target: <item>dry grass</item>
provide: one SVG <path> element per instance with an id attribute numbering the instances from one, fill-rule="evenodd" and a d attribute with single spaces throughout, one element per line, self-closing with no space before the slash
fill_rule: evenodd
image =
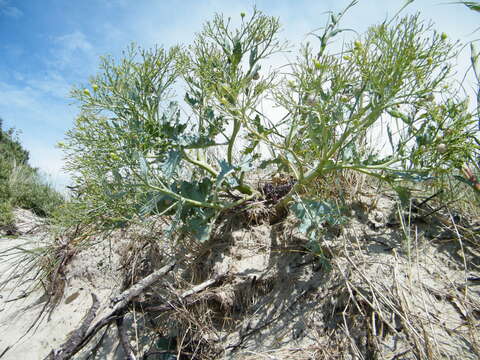
<path id="1" fill-rule="evenodd" d="M 271 226 L 268 221 L 268 209 L 264 204 L 226 213 L 220 217 L 210 241 L 202 244 L 180 233 L 164 237 L 165 218 L 160 218 L 106 235 L 79 253 L 78 257 L 100 254 L 95 247 L 108 242 L 118 258 L 118 265 L 102 268 L 97 272 L 116 271 L 124 278 L 121 289 L 127 288 L 161 266 L 167 258 L 176 257 L 178 265 L 165 281 L 151 287 L 134 301 L 130 308 L 131 328 L 128 334 L 136 355 L 150 358 L 168 351 L 180 358 L 197 359 L 427 359 L 479 358 L 480 297 L 477 282 L 466 279 L 479 277 L 480 243 L 474 212 L 465 213 L 465 208 L 477 209 L 466 201 L 455 208 L 438 198 L 426 201 L 430 194 L 424 194 L 408 206 L 401 206 L 392 195 L 366 189 L 363 178 L 345 174 L 338 186 L 344 189 L 351 213 L 349 221 L 339 233 L 325 226 L 320 240 L 331 267 L 325 267 L 325 262 L 307 250 L 307 239 L 296 229 L 297 221 L 290 216 Z M 56 253 L 52 247 L 44 259 L 68 260 L 69 249 L 57 241 Z M 187 290 L 219 275 L 223 279 L 190 296 L 183 296 Z M 63 275 L 58 269 L 73 270 L 67 266 L 59 267 L 60 263 L 43 264 L 53 278 Z M 169 350 L 156 347 L 158 339 L 171 339 Z M 159 304 L 164 304 L 162 310 L 148 310 Z M 319 181 L 317 192 L 327 186 Z M 81 243 L 71 242 L 78 251 Z"/>

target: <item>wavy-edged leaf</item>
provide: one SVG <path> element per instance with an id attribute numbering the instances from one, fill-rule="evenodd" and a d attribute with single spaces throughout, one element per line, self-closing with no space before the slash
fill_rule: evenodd
<path id="1" fill-rule="evenodd" d="M 170 150 L 167 157 L 166 161 L 160 164 L 160 168 L 163 172 L 163 174 L 166 178 L 170 178 L 175 174 L 177 173 L 177 169 L 182 159 L 181 151 L 177 150 Z"/>
<path id="2" fill-rule="evenodd" d="M 222 159 L 219 163 L 220 168 L 220 172 L 217 177 L 215 184 L 215 188 L 216 186 L 218 188 L 227 176 L 234 171 L 235 171 L 235 167 L 230 164 L 226 161 Z"/>
<path id="3" fill-rule="evenodd" d="M 300 221 L 299 228 L 300 232 L 307 234 L 325 222 L 329 223 L 331 225 L 336 225 L 341 223 L 345 220 L 341 215 L 338 207 L 325 201 L 303 200 L 297 197 L 297 201 L 289 208 Z"/>
<path id="4" fill-rule="evenodd" d="M 146 180 L 148 177 L 148 165 L 143 155 L 139 152 L 137 152 L 137 156 L 139 164 L 140 172 L 140 173 Z"/>

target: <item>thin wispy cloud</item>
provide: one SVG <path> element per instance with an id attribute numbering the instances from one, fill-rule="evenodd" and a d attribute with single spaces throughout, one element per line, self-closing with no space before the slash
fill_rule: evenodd
<path id="1" fill-rule="evenodd" d="M 87 36 L 83 32 L 76 30 L 74 32 L 56 37 L 53 41 L 54 42 L 54 46 L 51 52 L 52 56 L 51 61 L 57 68 L 64 69 L 71 69 L 81 65 L 82 68 L 96 59 L 93 45 L 87 40 Z"/>
<path id="2" fill-rule="evenodd" d="M 14 6 L 11 6 L 9 1 L 7 0 L 0 0 L 0 14 L 8 17 L 15 18 L 19 18 L 23 16 L 23 12 L 18 8 Z"/>
<path id="3" fill-rule="evenodd" d="M 34 77 L 27 77 L 29 78 L 22 77 L 23 81 L 31 87 L 45 94 L 51 95 L 55 97 L 64 99 L 69 96 L 72 84 L 63 77 L 59 72 L 53 71 L 49 71 Z"/>

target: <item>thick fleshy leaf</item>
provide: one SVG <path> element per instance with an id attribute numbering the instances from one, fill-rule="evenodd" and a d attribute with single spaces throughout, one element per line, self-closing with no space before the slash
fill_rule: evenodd
<path id="1" fill-rule="evenodd" d="M 139 152 L 137 152 L 137 156 L 139 163 L 140 170 L 140 174 L 145 178 L 148 178 L 148 165 L 143 155 Z"/>
<path id="2" fill-rule="evenodd" d="M 179 150 L 171 150 L 168 154 L 166 161 L 160 164 L 160 168 L 163 172 L 163 174 L 167 179 L 172 177 L 177 172 L 177 168 L 180 163 L 182 158 L 181 153 Z"/>
<path id="3" fill-rule="evenodd" d="M 218 162 L 221 170 L 216 180 L 215 185 L 218 188 L 227 176 L 235 170 L 235 167 L 231 165 L 226 161 L 222 160 Z"/>
<path id="4" fill-rule="evenodd" d="M 336 225 L 342 223 L 344 220 L 340 213 L 339 208 L 325 201 L 303 200 L 297 198 L 297 200 L 290 208 L 297 218 L 301 221 L 299 225 L 299 230 L 304 233 L 308 233 L 326 222 L 332 225 Z"/>

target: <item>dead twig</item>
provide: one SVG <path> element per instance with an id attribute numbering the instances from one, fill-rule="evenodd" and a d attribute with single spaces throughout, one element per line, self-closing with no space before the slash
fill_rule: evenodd
<path id="1" fill-rule="evenodd" d="M 101 318 L 96 321 L 91 325 L 99 306 L 96 296 L 92 293 L 92 298 L 94 298 L 94 303 L 83 323 L 58 350 L 53 350 L 45 360 L 53 360 L 68 359 L 85 346 L 88 342 L 99 330 L 112 321 L 119 318 L 118 314 L 122 312 L 133 298 L 137 296 L 146 288 L 151 285 L 173 269 L 176 261 L 172 261 L 160 269 L 154 272 L 125 291 L 114 299 L 115 305 Z"/>
<path id="2" fill-rule="evenodd" d="M 123 317 L 119 317 L 116 321 L 116 323 L 120 340 L 120 342 L 123 348 L 127 360 L 136 360 L 136 357 L 132 348 L 129 341 L 128 336 L 123 326 L 123 322 L 124 318 Z"/>
<path id="3" fill-rule="evenodd" d="M 169 272 L 173 269 L 175 265 L 174 260 L 160 269 L 154 272 L 131 287 L 113 299 L 112 300 L 112 304 L 113 304 L 111 312 L 114 313 L 121 309 L 125 308 L 130 301 L 142 293 L 144 289 L 150 286 L 157 281 L 164 275 Z"/>
<path id="4" fill-rule="evenodd" d="M 95 317 L 96 313 L 99 308 L 99 303 L 98 299 L 95 294 L 92 293 L 92 305 L 84 320 L 83 321 L 81 326 L 76 330 L 73 333 L 66 342 L 61 345 L 59 349 L 52 351 L 44 360 L 58 360 L 69 359 L 80 349 L 79 345 L 83 342 L 83 339 L 91 323 Z"/>
<path id="5" fill-rule="evenodd" d="M 221 280 L 224 276 L 225 275 L 219 275 L 215 277 L 195 286 L 179 295 L 179 300 L 184 300 L 188 297 L 204 290 L 208 287 L 216 283 Z M 147 307 L 143 310 L 148 311 L 167 311 L 173 308 L 171 304 L 160 304 L 162 305 L 152 306 Z"/>

